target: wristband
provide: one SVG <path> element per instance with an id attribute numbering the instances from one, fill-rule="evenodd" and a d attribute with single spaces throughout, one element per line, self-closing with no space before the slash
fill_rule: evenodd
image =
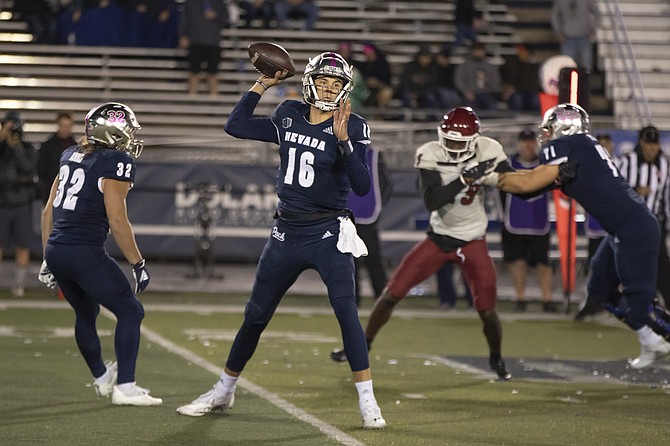
<path id="1" fill-rule="evenodd" d="M 254 82 L 260 85 L 264 88 L 265 91 L 267 91 L 269 87 L 264 84 L 261 80 L 257 80 Z"/>

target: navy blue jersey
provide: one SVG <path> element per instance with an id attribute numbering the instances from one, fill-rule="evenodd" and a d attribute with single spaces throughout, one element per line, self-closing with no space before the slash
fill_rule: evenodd
<path id="1" fill-rule="evenodd" d="M 595 217 L 609 234 L 613 234 L 635 213 L 649 213 L 645 204 L 638 194 L 631 188 L 615 166 L 607 151 L 603 148 L 593 136 L 586 134 L 578 134 L 557 139 L 544 146 L 540 152 L 540 161 L 544 164 L 557 165 L 568 160 L 576 164 L 576 174 L 575 178 L 565 183 L 561 188 L 565 194 L 577 200 L 589 214 Z"/>
<path id="2" fill-rule="evenodd" d="M 53 204 L 53 229 L 49 239 L 49 243 L 92 245 L 103 245 L 109 231 L 109 225 L 101 189 L 101 180 L 106 178 L 133 183 L 136 169 L 134 160 L 125 152 L 104 148 L 98 148 L 94 151 L 85 155 L 78 151 L 79 147 L 75 146 L 68 149 L 61 155 L 59 175 L 59 185 Z"/>
<path id="3" fill-rule="evenodd" d="M 254 92 L 245 92 L 240 101 L 233 110 L 225 127 L 226 132 L 235 137 L 275 143 L 279 145 L 280 161 L 277 178 L 277 192 L 280 201 L 278 207 L 280 211 L 297 214 L 328 212 L 344 209 L 351 189 L 358 195 L 364 195 L 370 189 L 370 177 L 365 161 L 366 145 L 370 143 L 369 128 L 366 121 L 357 114 L 351 113 L 348 125 L 348 132 L 353 151 L 348 157 L 341 154 L 340 145 L 333 133 L 333 118 L 318 124 L 310 124 L 307 119 L 310 106 L 304 102 L 287 100 L 278 105 L 270 117 L 253 117 L 252 114 L 261 96 Z"/>

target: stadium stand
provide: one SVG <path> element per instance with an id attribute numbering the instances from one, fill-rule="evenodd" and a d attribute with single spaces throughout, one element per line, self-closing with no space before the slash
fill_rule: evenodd
<path id="1" fill-rule="evenodd" d="M 410 60 L 419 44 L 428 44 L 437 51 L 444 43 L 453 40 L 453 3 L 399 1 L 395 2 L 322 0 L 319 4 L 323 10 L 315 31 L 227 28 L 222 35 L 221 47 L 224 58 L 220 66 L 220 96 L 212 98 L 206 95 L 190 96 L 185 92 L 186 67 L 185 52 L 180 49 L 160 49 L 32 44 L 25 24 L 11 19 L 8 13 L 3 13 L 0 22 L 0 87 L 3 91 L 0 100 L 0 108 L 22 110 L 26 121 L 26 133 L 32 141 L 41 142 L 53 129 L 52 119 L 57 111 L 65 109 L 81 114 L 89 109 L 91 103 L 112 100 L 129 103 L 138 114 L 144 127 L 143 136 L 152 145 L 194 145 L 198 147 L 231 145 L 232 140 L 223 133 L 222 126 L 232 105 L 257 75 L 249 63 L 246 48 L 251 41 L 268 40 L 282 44 L 290 51 L 298 67 L 303 67 L 309 56 L 333 48 L 339 39 L 352 40 L 356 52 L 364 41 L 375 41 L 388 55 L 394 71 L 399 72 L 403 64 Z M 501 63 L 504 56 L 512 53 L 515 40 L 511 24 L 515 21 L 504 5 L 481 1 L 477 3 L 483 11 L 486 25 L 479 31 L 480 39 L 486 43 L 493 63 Z M 399 138 L 395 133 L 390 139 L 408 144 L 416 144 L 412 137 Z M 382 123 L 377 126 L 383 134 L 386 128 L 398 128 L 398 123 Z M 258 112 L 269 111 L 273 106 L 271 101 L 263 101 Z M 285 85 L 300 89 L 299 80 L 297 76 Z M 408 125 L 409 132 L 414 132 L 416 126 Z M 244 151 L 237 140 L 234 145 Z"/>

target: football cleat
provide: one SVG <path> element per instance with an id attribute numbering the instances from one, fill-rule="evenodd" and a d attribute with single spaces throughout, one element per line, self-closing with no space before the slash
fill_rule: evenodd
<path id="1" fill-rule="evenodd" d="M 115 385 L 112 392 L 111 404 L 118 405 L 143 406 L 157 406 L 162 404 L 162 399 L 150 396 L 149 394 L 150 390 L 135 385 L 130 389 L 123 391 L 119 389 L 118 385 Z"/>
<path id="2" fill-rule="evenodd" d="M 106 373 L 106 380 L 101 383 L 99 382 L 94 382 L 93 385 L 95 389 L 97 395 L 105 398 L 109 397 L 112 393 L 117 381 L 117 362 L 106 361 L 105 364 L 107 370 Z"/>
<path id="3" fill-rule="evenodd" d="M 340 363 L 342 363 L 347 362 L 347 357 L 345 352 L 344 349 L 334 349 L 330 354 L 330 358 L 334 361 Z"/>
<path id="4" fill-rule="evenodd" d="M 590 316 L 594 316 L 599 313 L 605 310 L 605 306 L 600 303 L 595 301 L 595 299 L 587 297 L 583 305 L 575 315 L 574 318 L 575 321 L 583 321 Z"/>
<path id="5" fill-rule="evenodd" d="M 630 366 L 635 369 L 642 369 L 648 367 L 656 361 L 670 355 L 670 344 L 669 344 L 663 340 L 660 340 L 655 343 L 650 345 L 642 345 L 640 356 L 630 361 Z"/>
<path id="6" fill-rule="evenodd" d="M 363 429 L 381 429 L 386 427 L 386 422 L 382 416 L 381 411 L 376 401 L 374 400 L 367 399 L 359 401 L 359 405 L 363 422 Z"/>
<path id="7" fill-rule="evenodd" d="M 176 410 L 180 414 L 194 417 L 201 416 L 211 413 L 223 413 L 226 409 L 230 409 L 233 407 L 235 398 L 233 392 L 227 397 L 216 395 L 214 387 L 204 394 L 201 395 L 189 404 L 180 407 Z"/>
<path id="8" fill-rule="evenodd" d="M 497 374 L 497 379 L 502 381 L 511 379 L 512 375 L 507 371 L 504 361 L 501 359 L 495 360 L 490 358 L 489 363 L 491 369 Z"/>

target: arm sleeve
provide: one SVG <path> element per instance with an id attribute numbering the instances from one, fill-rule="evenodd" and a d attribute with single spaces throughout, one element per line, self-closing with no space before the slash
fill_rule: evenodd
<path id="1" fill-rule="evenodd" d="M 421 179 L 421 194 L 425 205 L 429 211 L 436 210 L 450 203 L 453 203 L 458 193 L 466 187 L 459 178 L 446 185 L 442 185 L 441 177 L 439 172 L 424 169 L 420 169 Z"/>
<path id="2" fill-rule="evenodd" d="M 271 119 L 267 117 L 254 117 L 253 112 L 261 97 L 258 93 L 247 91 L 242 96 L 240 100 L 233 109 L 223 129 L 229 134 L 237 138 L 271 142 L 278 144 L 278 138 L 276 129 Z"/>
<path id="3" fill-rule="evenodd" d="M 343 154 L 344 164 L 345 170 L 353 191 L 356 195 L 363 196 L 369 192 L 371 185 L 369 170 L 365 161 L 366 145 L 360 142 L 350 140 L 342 141 L 338 143 Z"/>

